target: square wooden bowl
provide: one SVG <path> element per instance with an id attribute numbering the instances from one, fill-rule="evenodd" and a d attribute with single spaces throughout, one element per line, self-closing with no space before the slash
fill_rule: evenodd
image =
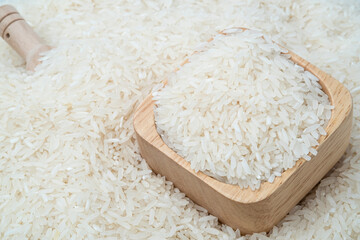
<path id="1" fill-rule="evenodd" d="M 349 143 L 352 121 L 352 100 L 349 91 L 338 81 L 295 54 L 289 51 L 291 60 L 319 78 L 323 90 L 329 97 L 330 101 L 334 107 L 331 118 L 326 128 L 327 135 L 319 138 L 318 154 L 309 161 L 299 159 L 294 167 L 283 172 L 280 177 L 276 177 L 273 183 L 266 182 L 262 183 L 260 189 L 253 191 L 249 188 L 243 190 L 238 186 L 221 182 L 200 172 L 195 172 L 186 161 L 164 143 L 156 129 L 153 110 L 154 102 L 150 94 L 137 109 L 134 118 L 134 126 L 142 157 L 145 159 L 154 172 L 164 176 L 196 203 L 205 208 L 222 222 L 236 229 L 240 229 L 242 234 L 249 233 L 268 231 L 276 224 L 313 188 L 335 164 L 341 158 Z"/>

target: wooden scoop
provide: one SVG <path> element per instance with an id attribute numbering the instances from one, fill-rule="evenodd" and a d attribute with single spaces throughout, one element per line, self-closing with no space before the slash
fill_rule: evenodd
<path id="1" fill-rule="evenodd" d="M 5 5 L 0 7 L 0 33 L 2 38 L 26 61 L 26 69 L 32 72 L 39 63 L 40 54 L 51 49 L 48 45 L 44 44 L 42 41 L 33 30 L 21 16 L 18 12 L 13 6 L 9 5 Z"/>
<path id="2" fill-rule="evenodd" d="M 319 144 L 316 148 L 318 154 L 309 161 L 300 158 L 294 167 L 283 172 L 280 177 L 276 177 L 273 183 L 266 182 L 262 183 L 260 189 L 253 191 L 249 188 L 243 190 L 238 186 L 221 182 L 200 172 L 195 172 L 186 161 L 164 143 L 157 131 L 155 126 L 152 95 L 147 96 L 135 112 L 134 121 L 134 126 L 142 157 L 145 159 L 154 172 L 164 176 L 196 203 L 204 207 L 212 214 L 218 217 L 220 221 L 236 229 L 240 229 L 241 234 L 268 231 L 284 217 L 326 174 L 342 156 L 349 144 L 352 122 L 352 99 L 348 90 L 338 81 L 289 50 L 292 61 L 310 72 L 318 78 L 323 90 L 328 96 L 333 106 L 332 115 L 326 128 L 327 135 L 319 137 Z"/>

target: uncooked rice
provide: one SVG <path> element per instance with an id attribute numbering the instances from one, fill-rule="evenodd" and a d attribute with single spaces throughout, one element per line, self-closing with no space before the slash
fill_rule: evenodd
<path id="1" fill-rule="evenodd" d="M 159 133 L 166 144 L 189 162 L 195 171 L 201 171 L 221 181 L 232 184 L 236 184 L 244 188 L 259 189 L 262 181 L 271 182 L 285 170 L 293 167 L 300 158 L 310 160 L 309 152 L 315 155 L 319 137 L 326 134 L 324 128 L 330 118 L 332 109 L 327 96 L 321 89 L 318 78 L 290 60 L 290 55 L 286 54 L 287 50 L 274 43 L 270 38 L 258 30 L 225 29 L 222 34 L 218 34 L 208 43 L 202 44 L 180 69 L 169 76 L 167 85 L 153 93 L 155 121 Z"/>
<path id="2" fill-rule="evenodd" d="M 26 72 L 23 60 L 2 41 L 0 45 L 0 239 L 259 239 L 358 239 L 360 231 L 360 91 L 359 85 L 360 67 L 360 3 L 356 0 L 341 1 L 327 0 L 244 1 L 230 0 L 186 1 L 154 0 L 142 1 L 87 0 L 57 1 L 53 0 L 21 1 L 9 0 L 31 24 L 44 41 L 53 47 L 33 74 Z M 135 107 L 174 69 L 193 52 L 194 48 L 221 30 L 236 26 L 261 29 L 275 41 L 295 52 L 345 84 L 352 94 L 354 105 L 354 119 L 351 143 L 347 152 L 331 173 L 270 232 L 240 237 L 240 233 L 220 223 L 203 209 L 193 203 L 162 177 L 154 175 L 141 157 L 135 140 L 132 119 Z"/>

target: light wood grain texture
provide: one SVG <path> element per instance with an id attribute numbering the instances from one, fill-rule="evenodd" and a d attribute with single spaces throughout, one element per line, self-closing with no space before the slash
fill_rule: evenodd
<path id="1" fill-rule="evenodd" d="M 42 41 L 34 31 L 20 15 L 14 7 L 10 5 L 5 5 L 0 7 L 0 33 L 2 38 L 26 61 L 26 66 L 27 70 L 33 71 L 36 66 L 41 62 L 39 62 L 40 54 L 43 52 L 50 50 L 50 47 L 42 42 Z"/>
<path id="2" fill-rule="evenodd" d="M 249 189 L 242 189 L 238 186 L 223 183 L 200 172 L 197 173 L 191 169 L 190 164 L 182 158 L 165 144 L 156 130 L 153 111 L 154 105 L 151 94 L 146 98 L 137 109 L 134 118 L 134 126 L 142 157 L 145 159 L 154 172 L 164 176 L 196 203 L 204 207 L 212 214 L 218 217 L 220 221 L 236 229 L 240 229 L 242 234 L 255 232 L 268 231 L 276 224 L 315 186 L 343 155 L 349 143 L 352 121 L 352 101 L 350 93 L 343 85 L 333 78 L 305 60 L 293 53 L 289 52 L 293 61 L 318 77 L 325 93 L 329 96 L 331 103 L 335 107 L 332 111 L 332 116 L 326 128 L 327 135 L 319 139 L 320 144 L 317 148 L 318 154 L 309 161 L 299 159 L 294 167 L 283 172 L 280 177 L 276 177 L 273 183 L 266 182 L 262 183 L 260 189 L 253 191 Z"/>

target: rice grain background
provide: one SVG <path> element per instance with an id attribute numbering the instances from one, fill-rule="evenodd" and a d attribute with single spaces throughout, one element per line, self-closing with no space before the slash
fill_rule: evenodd
<path id="1" fill-rule="evenodd" d="M 2 41 L 0 48 L 0 239 L 237 239 L 240 235 L 194 204 L 162 177 L 154 175 L 139 154 L 132 124 L 134 110 L 145 96 L 201 42 L 205 41 L 219 30 L 235 26 L 261 29 L 277 41 L 343 82 L 352 93 L 354 104 L 354 120 L 351 144 L 346 154 L 331 173 L 280 223 L 268 234 L 263 233 L 242 237 L 252 239 L 358 239 L 360 231 L 360 88 L 358 79 L 360 75 L 360 2 L 332 0 L 276 1 L 144 1 L 82 0 L 70 1 L 39 0 L 35 1 L 10 1 L 48 44 L 55 47 L 44 58 L 43 64 L 32 74 L 26 73 L 23 60 Z"/>

